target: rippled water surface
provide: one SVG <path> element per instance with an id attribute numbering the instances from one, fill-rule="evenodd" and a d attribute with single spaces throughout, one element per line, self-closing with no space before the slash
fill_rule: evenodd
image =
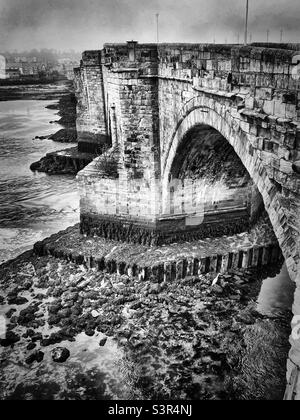
<path id="1" fill-rule="evenodd" d="M 13 257 L 31 247 L 33 243 L 78 221 L 78 199 L 75 178 L 66 176 L 50 176 L 32 173 L 29 168 L 31 163 L 38 160 L 48 152 L 65 148 L 65 145 L 48 140 L 36 140 L 35 136 L 47 136 L 58 130 L 61 126 L 50 124 L 50 121 L 57 120 L 56 112 L 45 108 L 56 101 L 32 100 L 18 100 L 12 101 L 0 102 L 0 262 Z"/>

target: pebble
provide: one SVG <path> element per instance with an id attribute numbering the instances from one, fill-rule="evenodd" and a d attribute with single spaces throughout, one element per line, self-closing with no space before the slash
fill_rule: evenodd
<path id="1" fill-rule="evenodd" d="M 33 353 L 28 357 L 26 358 L 25 363 L 29 365 L 30 365 L 36 361 L 38 363 L 42 362 L 44 358 L 44 353 L 40 351 L 37 351 Z"/>

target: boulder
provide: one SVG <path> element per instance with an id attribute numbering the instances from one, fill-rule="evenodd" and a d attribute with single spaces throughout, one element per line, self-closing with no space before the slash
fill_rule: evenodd
<path id="1" fill-rule="evenodd" d="M 292 167 L 293 171 L 297 173 L 298 174 L 300 174 L 300 161 L 297 161 L 293 163 Z"/>
<path id="2" fill-rule="evenodd" d="M 12 331 L 8 331 L 6 334 L 6 338 L 4 339 L 0 339 L 0 345 L 4 347 L 8 347 L 15 344 L 16 343 L 20 341 L 20 337 Z"/>
<path id="3" fill-rule="evenodd" d="M 107 342 L 107 337 L 105 337 L 101 339 L 99 343 L 100 348 L 101 347 L 104 347 Z"/>
<path id="4" fill-rule="evenodd" d="M 8 299 L 8 304 L 11 305 L 19 305 L 17 306 L 23 305 L 27 303 L 28 303 L 28 301 L 25 297 L 15 296 L 13 297 Z"/>
<path id="5" fill-rule="evenodd" d="M 26 348 L 29 352 L 30 351 L 36 348 L 36 344 L 32 342 L 28 344 Z"/>
<path id="6" fill-rule="evenodd" d="M 54 362 L 59 363 L 64 363 L 70 356 L 70 352 L 68 349 L 60 347 L 56 347 L 58 348 L 53 349 L 51 353 L 52 359 Z"/>
<path id="7" fill-rule="evenodd" d="M 44 357 L 44 353 L 40 351 L 37 351 L 33 353 L 28 357 L 26 358 L 25 363 L 28 365 L 30 365 L 36 361 L 38 363 L 42 362 Z"/>

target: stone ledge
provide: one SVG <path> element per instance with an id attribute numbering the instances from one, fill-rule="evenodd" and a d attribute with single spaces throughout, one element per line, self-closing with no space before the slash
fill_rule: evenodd
<path id="1" fill-rule="evenodd" d="M 147 246 L 125 243 L 99 238 L 90 238 L 80 235 L 79 225 L 70 228 L 34 245 L 35 253 L 40 256 L 49 255 L 79 264 L 83 264 L 101 271 L 106 270 L 110 273 L 126 274 L 138 276 L 142 279 L 150 279 L 154 277 L 168 281 L 209 273 L 224 273 L 232 269 L 245 269 L 264 266 L 282 259 L 281 251 L 275 239 L 263 240 L 264 235 L 259 236 L 255 233 L 238 235 L 231 237 L 218 238 L 192 242 L 151 248 Z"/>

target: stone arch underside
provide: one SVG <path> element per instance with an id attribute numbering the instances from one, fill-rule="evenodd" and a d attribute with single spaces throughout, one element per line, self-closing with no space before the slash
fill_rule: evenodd
<path id="1" fill-rule="evenodd" d="M 201 125 L 209 126 L 216 130 L 228 141 L 247 170 L 262 196 L 265 208 L 269 216 L 270 220 L 286 261 L 290 276 L 294 280 L 298 279 L 299 274 L 299 251 L 298 234 L 297 230 L 290 226 L 282 206 L 282 200 L 281 192 L 277 185 L 269 178 L 267 171 L 263 163 L 257 155 L 246 135 L 241 129 L 239 121 L 233 117 L 230 112 L 226 112 L 225 117 L 213 109 L 208 106 L 195 106 L 195 101 L 190 101 L 191 105 L 190 109 L 186 109 L 182 114 L 180 120 L 175 127 L 168 143 L 165 144 L 165 150 L 162 157 L 162 198 L 163 208 L 167 200 L 167 195 L 169 176 L 178 148 L 182 140 L 189 130 L 197 125 Z"/>

